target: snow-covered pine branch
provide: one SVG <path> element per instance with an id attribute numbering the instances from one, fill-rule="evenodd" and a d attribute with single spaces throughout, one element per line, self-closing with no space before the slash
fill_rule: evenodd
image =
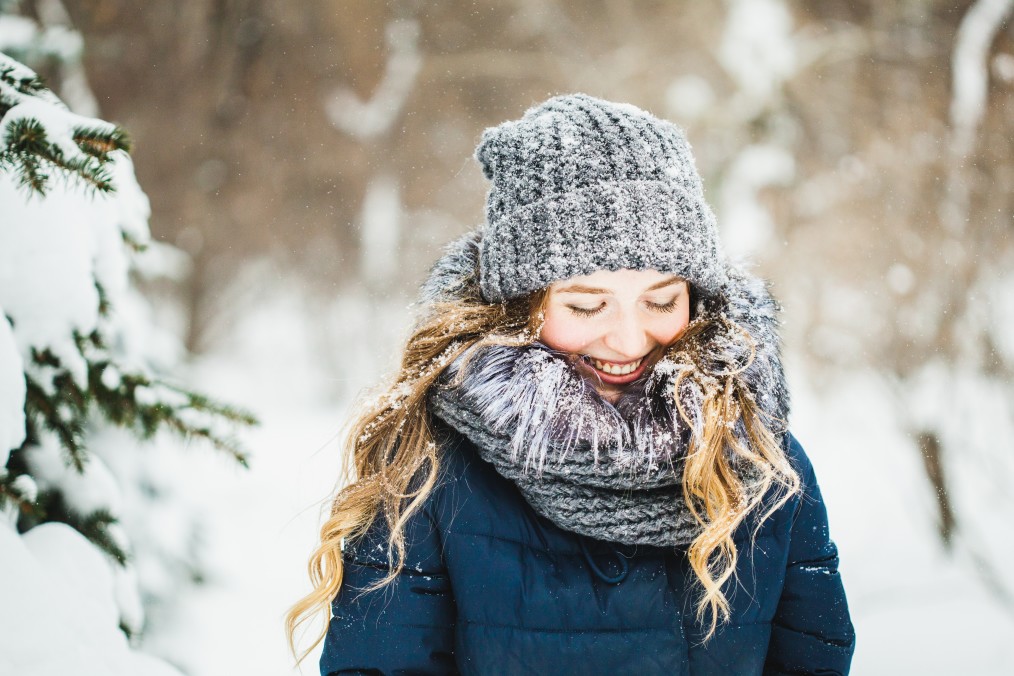
<path id="1" fill-rule="evenodd" d="M 57 169 L 75 175 L 99 190 L 108 191 L 114 187 L 107 167 L 110 152 L 129 149 L 129 139 L 123 130 L 110 123 L 73 114 L 51 93 L 31 70 L 0 52 L 0 170 L 13 170 L 17 173 L 20 184 L 29 190 L 44 194 L 49 184 L 52 170 Z"/>
<path id="2" fill-rule="evenodd" d="M 0 441 L 0 539 L 21 532 L 28 554 L 49 562 L 63 560 L 63 547 L 91 546 L 104 553 L 115 588 L 115 600 L 105 599 L 102 606 L 119 608 L 108 632 L 136 634 L 144 627 L 138 571 L 133 567 L 135 536 L 151 540 L 151 524 L 145 524 L 134 495 L 145 492 L 131 482 L 149 481 L 139 463 L 139 442 L 163 432 L 205 440 L 245 466 L 246 454 L 233 435 L 237 428 L 255 423 L 251 415 L 171 380 L 166 371 L 183 353 L 151 324 L 148 305 L 131 283 L 131 274 L 147 259 L 140 255 L 149 242 L 149 204 L 134 175 L 125 133 L 112 123 L 72 114 L 29 68 L 0 53 Z M 5 672 L 8 654 L 33 659 L 7 643 L 19 637 L 0 631 L 0 672 Z M 30 534 L 49 532 L 61 551 L 32 550 Z M 182 569 L 193 563 L 186 552 L 173 552 Z M 0 578 L 21 574 L 0 560 Z M 179 532 L 190 533 L 188 519 L 181 509 Z M 130 532 L 120 522 L 125 515 L 136 525 Z M 120 442 L 108 443 L 113 430 L 121 430 Z M 147 484 L 150 492 L 165 490 L 158 482 Z M 14 600 L 29 605 L 33 600 L 18 594 Z M 171 580 L 174 574 L 162 570 L 160 576 Z"/>

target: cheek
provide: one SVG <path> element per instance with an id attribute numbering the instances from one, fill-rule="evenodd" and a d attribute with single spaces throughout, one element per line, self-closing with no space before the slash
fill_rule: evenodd
<path id="1" fill-rule="evenodd" d="M 594 340 L 594 332 L 590 330 L 587 324 L 578 320 L 568 313 L 557 308 L 549 307 L 545 313 L 545 318 L 540 335 L 541 342 L 553 349 L 565 352 L 575 353 L 580 352 Z"/>
<path id="2" fill-rule="evenodd" d="M 684 303 L 680 308 L 661 319 L 654 327 L 652 333 L 656 342 L 663 345 L 667 345 L 675 341 L 678 336 L 685 330 L 689 323 L 689 304 Z"/>

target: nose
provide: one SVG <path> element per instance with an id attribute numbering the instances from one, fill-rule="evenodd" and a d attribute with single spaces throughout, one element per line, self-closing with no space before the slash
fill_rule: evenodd
<path id="1" fill-rule="evenodd" d="M 606 334 L 604 342 L 609 349 L 622 356 L 626 360 L 631 360 L 639 358 L 648 352 L 649 344 L 649 337 L 646 328 L 642 325 L 635 313 L 626 312 L 617 317 L 615 323 Z"/>

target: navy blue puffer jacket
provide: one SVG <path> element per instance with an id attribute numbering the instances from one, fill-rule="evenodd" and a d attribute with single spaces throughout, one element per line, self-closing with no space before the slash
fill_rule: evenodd
<path id="1" fill-rule="evenodd" d="M 854 635 L 838 568 L 838 555 L 829 535 L 825 508 L 808 458 L 794 437 L 786 436 L 787 451 L 805 487 L 768 520 L 752 542 L 748 527 L 737 534 L 738 578 L 725 587 L 733 618 L 706 644 L 695 614 L 698 585 L 683 550 L 668 548 L 616 546 L 561 530 L 529 507 L 515 486 L 497 473 L 465 438 L 449 431 L 443 447 L 442 479 L 407 529 L 407 565 L 394 583 L 377 591 L 361 592 L 387 573 L 386 534 L 380 520 L 364 538 L 346 549 L 344 585 L 333 604 L 333 614 L 320 664 L 322 674 L 666 674 L 683 676 L 777 674 L 847 674 L 854 647 Z"/>

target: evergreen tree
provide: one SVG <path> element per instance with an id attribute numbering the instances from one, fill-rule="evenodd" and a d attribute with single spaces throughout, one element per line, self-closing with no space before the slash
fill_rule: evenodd
<path id="1" fill-rule="evenodd" d="M 122 566 L 131 558 L 131 539 L 118 524 L 117 479 L 90 443 L 111 426 L 128 430 L 137 440 L 149 440 L 162 429 L 203 440 L 245 466 L 246 455 L 231 433 L 238 427 L 256 423 L 250 414 L 174 382 L 159 370 L 153 348 L 138 339 L 138 325 L 146 320 L 135 311 L 137 294 L 128 278 L 149 243 L 147 200 L 134 179 L 127 134 L 116 125 L 72 113 L 31 69 L 0 52 L 0 488 L 0 509 L 22 533 L 48 521 L 69 524 Z M 138 618 L 124 617 L 121 623 L 128 634 L 141 628 Z M 119 448 L 115 452 L 144 452 L 135 448 Z"/>

